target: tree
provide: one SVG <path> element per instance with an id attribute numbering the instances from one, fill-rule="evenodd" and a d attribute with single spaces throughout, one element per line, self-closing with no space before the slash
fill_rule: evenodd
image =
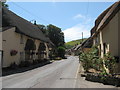
<path id="1" fill-rule="evenodd" d="M 6 5 L 6 2 L 0 2 L 0 6 L 1 5 L 4 7 L 8 8 L 9 7 L 7 3 Z"/>
<path id="2" fill-rule="evenodd" d="M 39 24 L 37 25 L 40 30 L 46 35 L 47 35 L 46 28 L 46 26 L 45 25 L 41 25 Z"/>
<path id="3" fill-rule="evenodd" d="M 65 44 L 64 39 L 64 34 L 61 30 L 61 28 L 55 26 L 51 24 L 47 26 L 47 34 L 50 39 L 55 45 L 56 47 L 63 46 L 64 46 L 64 42 Z"/>
<path id="4" fill-rule="evenodd" d="M 56 49 L 57 53 L 56 51 L 55 56 L 62 57 L 60 58 L 65 58 L 64 54 L 65 56 L 65 49 L 64 42 L 65 44 L 64 38 L 64 34 L 61 29 L 61 28 L 55 26 L 51 24 L 47 26 L 47 32 L 46 30 L 47 35 L 54 44 L 56 47 Z"/>

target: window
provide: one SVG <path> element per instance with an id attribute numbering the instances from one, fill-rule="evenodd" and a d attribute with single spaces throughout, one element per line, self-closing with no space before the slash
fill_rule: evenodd
<path id="1" fill-rule="evenodd" d="M 104 54 L 106 54 L 106 49 L 107 47 L 106 43 L 103 43 Z"/>
<path id="2" fill-rule="evenodd" d="M 23 44 L 23 35 L 21 33 L 20 40 L 20 44 Z"/>

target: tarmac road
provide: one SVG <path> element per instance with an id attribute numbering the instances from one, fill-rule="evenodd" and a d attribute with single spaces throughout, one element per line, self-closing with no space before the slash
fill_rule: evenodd
<path id="1" fill-rule="evenodd" d="M 42 67 L 35 69 L 22 73 L 20 73 L 12 75 L 6 76 L 2 78 L 2 87 L 5 88 L 74 88 L 75 86 L 76 79 L 75 81 L 75 79 L 77 75 L 78 66 L 79 66 L 78 58 L 76 57 L 71 56 L 69 57 L 67 58 L 69 59 L 59 60 L 61 61 L 56 61 L 51 64 L 46 65 Z"/>
<path id="2" fill-rule="evenodd" d="M 84 80 L 84 78 L 80 77 L 79 72 L 78 74 L 80 67 L 78 57 L 74 56 L 69 56 L 68 59 L 64 59 L 59 61 L 56 61 L 50 64 L 46 65 L 42 67 L 37 68 L 26 72 L 14 74 L 12 75 L 2 77 L 2 87 L 5 88 L 93 88 L 91 87 L 95 88 L 99 87 L 104 88 L 113 88 L 113 86 L 103 85 L 104 84 L 89 82 Z"/>

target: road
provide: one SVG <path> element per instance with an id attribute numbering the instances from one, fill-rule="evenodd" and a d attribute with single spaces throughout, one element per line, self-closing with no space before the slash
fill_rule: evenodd
<path id="1" fill-rule="evenodd" d="M 68 57 L 68 59 L 60 60 L 61 61 L 56 61 L 51 64 L 46 65 L 42 67 L 37 68 L 26 72 L 14 74 L 12 75 L 2 77 L 2 87 L 5 88 L 85 88 L 96 87 L 94 88 L 98 87 L 107 88 L 112 88 L 113 86 L 104 85 L 102 84 L 89 82 L 84 80 L 84 78 L 80 77 L 79 72 L 78 74 L 79 70 L 79 62 L 78 57 L 73 56 L 69 56 L 71 57 Z"/>

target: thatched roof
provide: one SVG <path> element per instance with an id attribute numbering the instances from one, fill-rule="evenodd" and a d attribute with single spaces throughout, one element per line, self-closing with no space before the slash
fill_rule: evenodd
<path id="1" fill-rule="evenodd" d="M 15 32 L 23 34 L 32 38 L 40 40 L 46 42 L 51 43 L 50 39 L 46 37 L 38 27 L 30 22 L 22 18 L 11 11 L 4 7 L 2 9 L 2 23 L 3 31 L 7 29 L 4 29 L 4 27 L 6 27 L 11 26 L 16 27 L 16 31 Z"/>
<path id="2" fill-rule="evenodd" d="M 93 44 L 93 41 L 91 37 L 90 37 L 81 44 L 77 45 L 75 49 L 73 50 L 78 50 L 84 48 L 91 48 Z"/>
<path id="3" fill-rule="evenodd" d="M 104 28 L 116 14 L 120 9 L 120 1 L 117 2 L 112 5 L 101 14 L 99 15 L 95 22 L 95 26 L 91 29 L 91 35 L 94 36 L 93 34 L 97 34 L 97 33 L 100 29 L 101 31 L 103 27 Z"/>
<path id="4" fill-rule="evenodd" d="M 81 44 L 77 45 L 75 49 L 74 48 L 75 51 L 79 49 L 81 46 Z"/>

